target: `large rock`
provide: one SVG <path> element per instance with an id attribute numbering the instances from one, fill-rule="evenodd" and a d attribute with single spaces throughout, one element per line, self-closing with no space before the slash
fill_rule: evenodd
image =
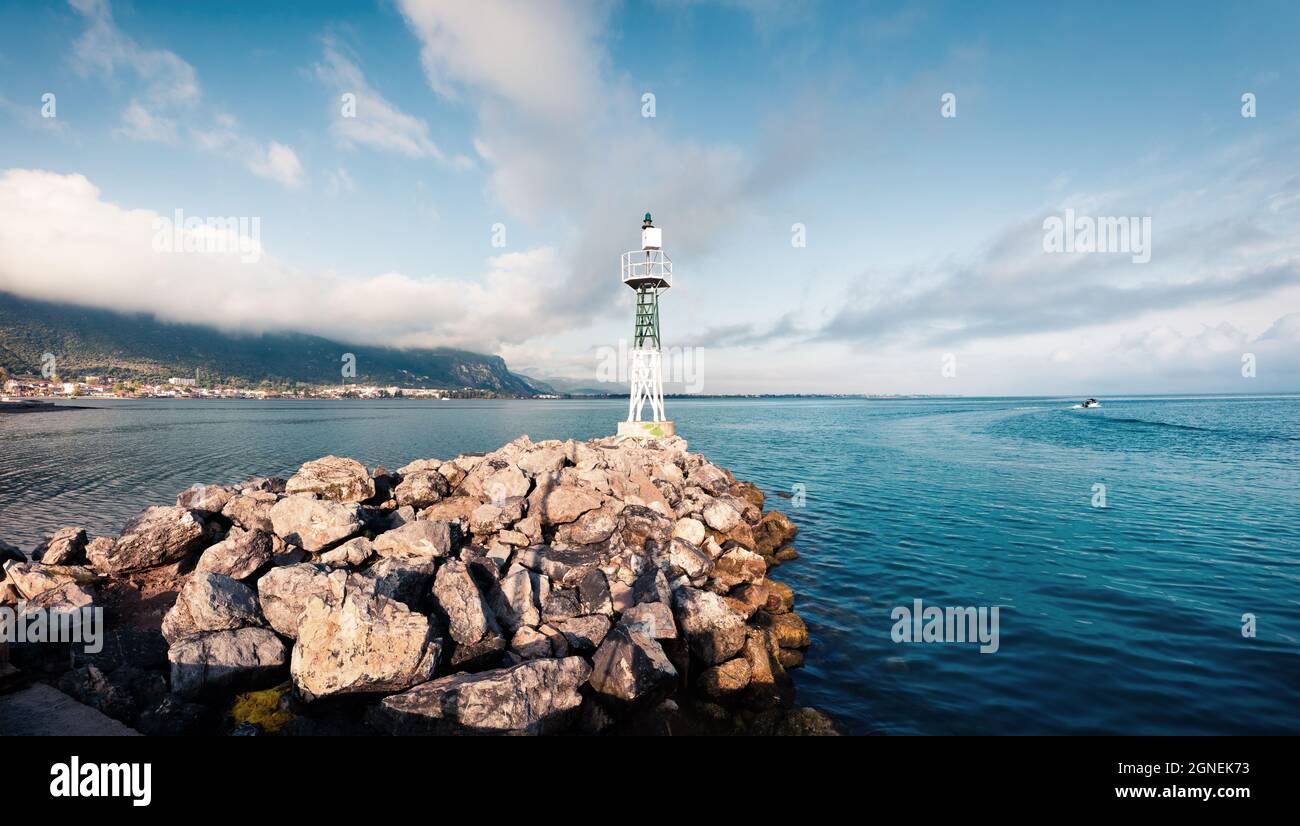
<path id="1" fill-rule="evenodd" d="M 400 691 L 429 679 L 433 674 L 442 650 L 442 642 L 428 618 L 387 597 L 381 596 L 352 579 L 348 583 L 343 599 L 335 606 L 315 597 L 309 601 L 300 626 L 291 661 L 291 674 L 297 691 L 307 700 L 344 694 L 389 692 Z"/>
<path id="2" fill-rule="evenodd" d="M 181 559 L 202 546 L 206 533 L 204 520 L 194 512 L 178 507 L 157 506 L 148 508 L 126 525 L 118 539 L 111 544 L 92 543 L 86 548 L 90 563 L 98 570 L 111 574 L 118 574 L 155 567 Z"/>
<path id="3" fill-rule="evenodd" d="M 713 530 L 725 533 L 733 529 L 740 522 L 741 514 L 728 503 L 722 500 L 715 500 L 703 510 L 703 519 L 706 525 Z"/>
<path id="4" fill-rule="evenodd" d="M 673 536 L 684 540 L 698 547 L 704 543 L 706 535 L 704 524 L 693 518 L 686 517 L 677 520 L 674 527 Z"/>
<path id="5" fill-rule="evenodd" d="M 324 499 L 340 502 L 359 502 L 375 497 L 375 483 L 365 467 L 355 460 L 331 455 L 305 463 L 287 482 L 285 489 L 287 494 L 314 494 Z"/>
<path id="6" fill-rule="evenodd" d="M 706 664 L 716 664 L 728 660 L 740 651 L 746 640 L 745 621 L 731 609 L 722 598 L 712 593 L 688 587 L 681 587 L 674 592 L 674 605 L 677 624 L 687 639 L 693 654 Z"/>
<path id="7" fill-rule="evenodd" d="M 240 629 L 207 633 L 182 640 L 168 650 L 168 658 L 171 665 L 171 691 L 184 697 L 191 698 L 263 687 L 280 681 L 287 656 L 285 645 L 275 633 L 266 628 L 246 627 Z"/>
<path id="8" fill-rule="evenodd" d="M 670 689 L 678 674 L 658 642 L 634 626 L 618 626 L 606 636 L 593 657 L 590 684 L 596 692 L 619 703 L 632 703 L 653 698 Z"/>
<path id="9" fill-rule="evenodd" d="M 769 556 L 791 541 L 797 533 L 798 529 L 789 518 L 779 511 L 771 511 L 765 514 L 761 522 L 753 528 L 753 535 L 755 543 L 755 550 L 762 555 Z"/>
<path id="10" fill-rule="evenodd" d="M 585 488 L 558 484 L 548 479 L 539 481 L 538 487 L 529 498 L 528 513 L 540 517 L 543 525 L 556 525 L 573 522 L 584 514 L 601 506 L 604 500 L 601 494 Z"/>
<path id="11" fill-rule="evenodd" d="M 632 606 L 623 612 L 620 618 L 620 624 L 635 628 L 653 639 L 675 639 L 677 635 L 675 619 L 670 606 L 662 602 L 647 602 Z"/>
<path id="12" fill-rule="evenodd" d="M 378 726 L 392 734 L 519 733 L 526 734 L 545 734 L 560 731 L 569 726 L 581 702 L 578 688 L 587 681 L 592 669 L 582 657 L 568 657 L 561 659 L 536 659 L 510 667 L 474 674 L 457 674 L 437 679 L 383 700 L 372 719 Z"/>
<path id="13" fill-rule="evenodd" d="M 450 635 L 458 644 L 471 645 L 480 641 L 490 629 L 495 629 L 495 621 L 486 601 L 465 564 L 457 560 L 450 560 L 442 565 L 437 572 L 433 588 L 433 594 L 439 608 L 448 621 Z"/>
<path id="14" fill-rule="evenodd" d="M 204 551 L 195 570 L 216 573 L 238 580 L 246 579 L 272 560 L 274 546 L 272 534 L 257 530 L 249 531 L 233 526 L 225 539 Z"/>
<path id="15" fill-rule="evenodd" d="M 259 530 L 269 533 L 275 532 L 270 515 L 271 510 L 281 497 L 275 492 L 258 490 L 232 497 L 223 507 L 221 513 L 235 525 L 247 530 Z"/>
<path id="16" fill-rule="evenodd" d="M 48 565 L 78 565 L 84 563 L 87 538 L 86 532 L 82 527 L 62 527 L 34 549 L 32 558 Z"/>
<path id="17" fill-rule="evenodd" d="M 470 496 L 452 496 L 433 504 L 420 511 L 418 518 L 424 520 L 457 522 L 467 526 L 472 512 L 479 507 L 480 503 L 478 499 Z"/>
<path id="18" fill-rule="evenodd" d="M 450 486 L 447 478 L 436 469 L 418 469 L 407 472 L 403 468 L 401 481 L 392 492 L 398 506 L 410 506 L 418 509 L 426 507 L 438 502 L 450 493 Z"/>
<path id="19" fill-rule="evenodd" d="M 767 630 L 773 637 L 781 648 L 794 649 L 806 648 L 810 643 L 810 638 L 805 622 L 795 613 L 782 613 L 776 614 L 765 611 L 760 611 L 754 616 L 755 624 Z"/>
<path id="20" fill-rule="evenodd" d="M 750 684 L 752 672 L 749 661 L 744 657 L 738 657 L 707 669 L 700 674 L 699 685 L 702 692 L 713 699 L 727 699 L 736 695 Z"/>
<path id="21" fill-rule="evenodd" d="M 331 604 L 341 599 L 346 574 L 340 572 L 332 576 L 325 570 L 315 565 L 305 563 L 275 568 L 265 574 L 258 582 L 258 596 L 262 613 L 268 623 L 279 633 L 287 637 L 296 638 L 308 602 L 314 597 Z"/>
<path id="22" fill-rule="evenodd" d="M 237 491 L 231 487 L 220 485 L 206 485 L 196 484 L 177 495 L 175 504 L 179 507 L 200 512 L 205 518 L 222 513 L 223 509 L 228 502 L 237 495 Z"/>
<path id="23" fill-rule="evenodd" d="M 363 527 L 363 515 L 358 505 L 318 499 L 303 494 L 290 496 L 280 500 L 271 508 L 270 517 L 275 533 L 285 540 L 313 552 L 324 550 L 360 532 Z"/>
<path id="24" fill-rule="evenodd" d="M 372 582 L 375 593 L 395 600 L 418 612 L 423 612 L 435 573 L 434 563 L 386 556 L 361 572 L 361 577 Z"/>
<path id="25" fill-rule="evenodd" d="M 668 554 L 667 559 L 670 572 L 674 575 L 683 574 L 693 580 L 706 575 L 713 569 L 713 563 L 707 554 L 698 547 L 683 539 L 674 537 L 668 545 Z"/>
<path id="26" fill-rule="evenodd" d="M 449 522 L 439 521 L 416 520 L 379 535 L 374 539 L 374 550 L 381 556 L 389 556 L 415 560 L 428 561 L 450 554 L 452 543 L 450 527 Z"/>
<path id="27" fill-rule="evenodd" d="M 362 564 L 375 555 L 375 549 L 372 541 L 363 536 L 359 536 L 351 539 L 329 551 L 322 554 L 319 559 L 321 563 L 331 567 L 354 567 Z"/>
<path id="28" fill-rule="evenodd" d="M 538 575 L 515 563 L 500 581 L 500 599 L 493 606 L 499 621 L 507 630 L 516 631 L 522 626 L 536 627 L 540 622 L 540 611 L 533 585 L 534 579 Z"/>
<path id="29" fill-rule="evenodd" d="M 258 597 L 250 588 L 229 577 L 205 571 L 196 571 L 181 590 L 176 602 L 164 617 L 161 628 L 163 636 L 172 644 L 187 637 L 206 632 L 229 630 L 262 624 L 258 608 Z"/>

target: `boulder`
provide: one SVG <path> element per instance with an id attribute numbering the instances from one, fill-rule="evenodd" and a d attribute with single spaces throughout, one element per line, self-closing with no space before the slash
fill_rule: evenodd
<path id="1" fill-rule="evenodd" d="M 556 627 L 564 637 L 571 651 L 586 653 L 596 650 L 610 630 L 610 622 L 608 618 L 598 615 L 593 616 L 581 616 L 561 621 Z"/>
<path id="2" fill-rule="evenodd" d="M 674 639 L 678 636 L 674 617 L 670 606 L 662 602 L 648 602 L 632 606 L 622 613 L 619 624 L 635 628 L 653 639 Z"/>
<path id="3" fill-rule="evenodd" d="M 559 485 L 550 480 L 540 481 L 538 487 L 529 498 L 528 513 L 539 517 L 543 525 L 557 525 L 573 522 L 587 512 L 600 507 L 604 500 L 601 494 L 589 489 L 572 486 Z"/>
<path id="4" fill-rule="evenodd" d="M 754 550 L 763 555 L 771 555 L 791 541 L 799 530 L 788 517 L 778 511 L 768 511 L 758 525 L 753 528 L 753 534 L 755 545 Z"/>
<path id="5" fill-rule="evenodd" d="M 375 552 L 381 556 L 426 561 L 446 556 L 451 553 L 452 537 L 449 522 L 418 520 L 378 535 L 374 541 Z"/>
<path id="6" fill-rule="evenodd" d="M 277 635 L 269 629 L 258 627 L 246 627 L 237 629 L 207 633 L 181 640 L 169 649 L 168 658 L 170 663 L 172 692 L 190 699 L 222 693 L 266 687 L 281 680 L 287 656 L 286 647 Z"/>
<path id="7" fill-rule="evenodd" d="M 698 686 L 705 695 L 716 700 L 723 700 L 735 696 L 750 684 L 751 676 L 751 667 L 746 657 L 738 657 L 704 670 L 699 677 Z"/>
<path id="8" fill-rule="evenodd" d="M 592 669 L 582 657 L 566 657 L 561 659 L 536 659 L 513 666 L 475 674 L 457 674 L 437 679 L 383 700 L 373 717 L 373 723 L 392 734 L 514 733 L 525 734 L 546 734 L 561 731 L 570 725 L 582 700 L 577 688 L 587 681 Z"/>
<path id="9" fill-rule="evenodd" d="M 552 447 L 535 449 L 518 457 L 515 462 L 518 468 L 527 474 L 535 477 L 540 475 L 557 472 L 563 468 L 566 462 L 566 454 L 563 447 Z"/>
<path id="10" fill-rule="evenodd" d="M 761 611 L 754 615 L 755 624 L 767 630 L 775 639 L 780 648 L 795 649 L 806 648 L 811 643 L 806 625 L 796 613 L 781 613 L 777 614 Z"/>
<path id="11" fill-rule="evenodd" d="M 321 554 L 320 559 L 321 563 L 330 567 L 355 567 L 361 565 L 375 555 L 375 549 L 372 541 L 363 536 L 359 536 L 351 539 L 331 550 Z"/>
<path id="12" fill-rule="evenodd" d="M 357 505 L 327 500 L 315 499 L 305 493 L 286 497 L 277 502 L 270 510 L 270 517 L 275 533 L 285 540 L 312 552 L 319 552 L 359 533 L 363 527 L 362 511 Z"/>
<path id="13" fill-rule="evenodd" d="M 311 564 L 304 563 L 275 568 L 265 574 L 258 582 L 258 594 L 261 611 L 268 624 L 279 633 L 290 638 L 296 638 L 308 602 L 314 597 L 331 604 L 341 599 L 346 575 L 340 572 L 332 577 L 325 569 Z"/>
<path id="14" fill-rule="evenodd" d="M 434 563 L 411 559 L 387 557 L 381 559 L 360 573 L 361 577 L 372 582 L 375 593 L 395 600 L 418 612 L 423 612 L 435 573 Z"/>
<path id="15" fill-rule="evenodd" d="M 447 478 L 435 468 L 423 468 L 406 472 L 403 468 L 401 481 L 393 490 L 393 496 L 399 506 L 408 506 L 418 509 L 427 507 L 436 503 L 448 496 L 451 488 Z"/>
<path id="16" fill-rule="evenodd" d="M 234 488 L 222 485 L 210 485 L 196 484 L 177 495 L 175 502 L 176 506 L 199 512 L 206 518 L 220 514 L 227 503 L 239 493 Z"/>
<path id="17" fill-rule="evenodd" d="M 224 540 L 208 548 L 199 559 L 196 570 L 220 574 L 238 580 L 246 579 L 271 561 L 273 553 L 273 535 L 259 530 L 248 531 L 238 527 L 232 527 Z"/>
<path id="18" fill-rule="evenodd" d="M 552 646 L 549 638 L 534 628 L 527 626 L 521 626 L 515 632 L 510 643 L 510 651 L 521 659 L 526 660 L 550 657 L 552 653 Z"/>
<path id="19" fill-rule="evenodd" d="M 689 543 L 698 547 L 704 543 L 706 534 L 704 525 L 699 521 L 693 518 L 686 517 L 676 521 L 673 532 L 673 536 L 684 540 Z"/>
<path id="20" fill-rule="evenodd" d="M 456 560 L 450 560 L 442 565 L 437 572 L 433 588 L 434 598 L 442 614 L 448 619 L 450 637 L 458 643 L 465 645 L 471 645 L 481 640 L 490 629 L 495 629 L 495 620 L 482 594 L 465 564 Z"/>
<path id="21" fill-rule="evenodd" d="M 127 523 L 120 536 L 111 545 L 92 543 L 86 549 L 90 563 L 98 570 L 110 574 L 119 574 L 155 567 L 181 559 L 201 547 L 206 536 L 205 523 L 195 512 L 179 507 L 154 506 L 147 509 Z"/>
<path id="22" fill-rule="evenodd" d="M 634 703 L 640 701 L 651 702 L 670 690 L 677 677 L 677 672 L 657 641 L 633 626 L 619 626 L 610 631 L 603 640 L 593 658 L 589 683 L 599 695 L 618 704 Z"/>
<path id="23" fill-rule="evenodd" d="M 696 546 L 682 539 L 674 537 L 670 542 L 668 548 L 667 561 L 670 574 L 675 576 L 683 574 L 693 580 L 706 575 L 713 569 L 714 565 L 706 553 Z"/>
<path id="24" fill-rule="evenodd" d="M 257 594 L 250 588 L 229 577 L 205 571 L 196 571 L 181 590 L 176 602 L 164 617 L 161 628 L 162 634 L 173 645 L 179 640 L 205 632 L 232 630 L 243 627 L 261 625 Z"/>
<path id="25" fill-rule="evenodd" d="M 360 502 L 373 498 L 376 492 L 374 481 L 365 467 L 355 460 L 331 455 L 304 464 L 286 483 L 285 492 L 290 495 L 299 494 L 313 494 L 323 499 L 339 502 Z"/>
<path id="26" fill-rule="evenodd" d="M 674 592 L 674 611 L 678 626 L 688 641 L 693 654 L 706 664 L 716 664 L 726 661 L 738 653 L 744 644 L 746 637 L 744 620 L 731 609 L 722 598 L 712 593 L 689 587 L 681 587 Z"/>
<path id="27" fill-rule="evenodd" d="M 259 530 L 269 533 L 274 532 L 271 516 L 271 510 L 281 497 L 275 492 L 256 490 L 234 496 L 224 505 L 221 514 L 235 525 L 247 530 Z"/>
<path id="28" fill-rule="evenodd" d="M 427 507 L 420 511 L 418 518 L 423 520 L 457 522 L 467 527 L 472 512 L 480 505 L 479 499 L 468 496 L 451 496 Z"/>
<path id="29" fill-rule="evenodd" d="M 290 669 L 295 688 L 307 700 L 346 694 L 400 691 L 429 679 L 437 665 L 442 649 L 442 641 L 427 617 L 409 610 L 403 605 L 356 583 L 354 574 L 349 580 L 342 599 L 335 605 L 314 597 L 307 604 L 292 653 Z"/>
<path id="30" fill-rule="evenodd" d="M 733 529 L 741 520 L 741 514 L 728 503 L 722 500 L 715 500 L 704 509 L 702 516 L 706 525 L 713 530 L 725 533 Z"/>
<path id="31" fill-rule="evenodd" d="M 761 556 L 742 547 L 734 547 L 721 555 L 714 565 L 711 575 L 713 580 L 721 587 L 722 594 L 737 586 L 746 583 L 755 583 L 763 581 L 766 575 L 767 565 Z"/>
<path id="32" fill-rule="evenodd" d="M 540 612 L 533 585 L 536 574 L 515 563 L 507 572 L 500 582 L 499 590 L 500 598 L 494 602 L 493 607 L 499 622 L 506 630 L 515 631 L 522 626 L 536 627 L 540 622 Z"/>
<path id="33" fill-rule="evenodd" d="M 48 565 L 78 565 L 86 563 L 85 552 L 87 541 L 86 531 L 81 527 L 62 527 L 35 548 L 32 559 Z"/>

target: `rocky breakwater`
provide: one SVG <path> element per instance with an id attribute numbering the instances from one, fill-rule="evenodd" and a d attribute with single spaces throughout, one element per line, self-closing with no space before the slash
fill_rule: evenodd
<path id="1" fill-rule="evenodd" d="M 533 443 L 526 435 L 491 453 L 416 461 L 393 472 L 332 456 L 306 463 L 289 480 L 265 479 L 187 489 L 173 506 L 148 508 L 115 538 L 88 539 L 79 528 L 62 529 L 28 561 L 7 561 L 0 599 L 56 606 L 105 605 L 116 656 L 88 658 L 56 679 L 62 689 L 149 733 L 374 731 L 393 734 L 528 733 L 835 733 L 834 722 L 817 710 L 795 707 L 790 670 L 801 665 L 809 637 L 789 587 L 769 577 L 772 568 L 797 556 L 790 544 L 797 529 L 781 512 L 765 511 L 763 493 L 695 453 L 680 439 Z"/>

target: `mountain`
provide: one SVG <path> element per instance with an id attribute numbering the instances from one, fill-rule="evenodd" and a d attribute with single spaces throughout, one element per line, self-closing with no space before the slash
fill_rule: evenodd
<path id="1" fill-rule="evenodd" d="M 82 306 L 35 301 L 0 291 L 0 365 L 16 376 L 40 373 L 43 353 L 55 354 L 59 373 L 67 377 L 95 375 L 115 380 L 158 381 L 173 377 L 200 377 L 213 383 L 338 385 L 344 382 L 342 371 L 344 353 L 354 354 L 356 376 L 345 379 L 348 383 L 448 389 L 471 388 L 518 396 L 553 392 L 548 384 L 512 373 L 500 357 L 447 348 L 404 349 L 348 344 L 301 333 L 233 334 L 200 325 L 167 323 L 145 314 L 125 314 Z"/>

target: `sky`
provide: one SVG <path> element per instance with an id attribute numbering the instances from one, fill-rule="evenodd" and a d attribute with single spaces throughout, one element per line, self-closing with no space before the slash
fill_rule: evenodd
<path id="1" fill-rule="evenodd" d="M 352 343 L 457 347 L 502 355 L 512 368 L 566 387 L 594 387 L 633 330 L 633 293 L 619 282 L 619 254 L 639 247 L 640 216 L 652 211 L 674 265 L 675 285 L 660 298 L 669 389 L 709 393 L 914 393 L 988 395 L 1283 392 L 1300 391 L 1300 9 L 1287 2 L 1090 4 L 888 2 L 404 0 L 300 3 L 71 0 L 68 4 L 0 2 L 0 291 L 214 325 L 240 333 L 289 328 Z M 1121 221 L 1132 234 L 1089 246 L 1082 224 Z M 242 220 L 241 229 L 165 230 L 177 217 Z M 1071 217 L 1069 248 L 1052 247 L 1049 228 Z"/>

